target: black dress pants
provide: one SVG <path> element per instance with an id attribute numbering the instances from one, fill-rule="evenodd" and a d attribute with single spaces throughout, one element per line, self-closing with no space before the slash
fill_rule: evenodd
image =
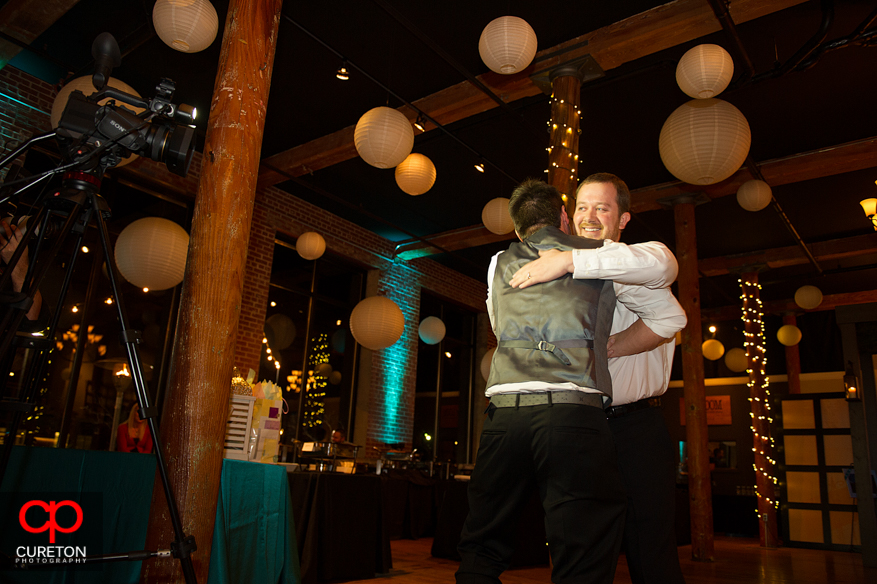
<path id="1" fill-rule="evenodd" d="M 612 583 L 620 549 L 626 500 L 617 467 L 615 448 L 604 413 L 600 408 L 584 405 L 556 404 L 511 408 L 489 408 L 468 493 L 470 511 L 463 530 L 458 548 L 462 561 L 456 577 L 458 583 L 498 583 L 500 574 L 509 566 L 518 516 L 534 486 L 538 488 L 546 516 L 546 531 L 553 564 L 552 581 L 556 584 L 579 583 Z"/>

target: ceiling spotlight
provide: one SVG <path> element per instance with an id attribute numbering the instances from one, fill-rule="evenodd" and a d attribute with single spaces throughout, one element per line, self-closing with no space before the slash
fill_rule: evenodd
<path id="1" fill-rule="evenodd" d="M 348 63 L 344 62 L 341 67 L 337 70 L 336 74 L 336 78 L 340 80 L 344 80 L 345 81 L 349 79 L 349 72 L 346 66 Z"/>
<path id="2" fill-rule="evenodd" d="M 485 171 L 485 165 L 483 161 L 480 161 L 474 165 L 476 170 L 477 170 L 482 173 L 486 172 Z"/>
<path id="3" fill-rule="evenodd" d="M 417 129 L 422 132 L 425 132 L 425 122 L 423 114 L 421 114 L 423 113 L 419 114 L 416 120 L 413 125 Z"/>

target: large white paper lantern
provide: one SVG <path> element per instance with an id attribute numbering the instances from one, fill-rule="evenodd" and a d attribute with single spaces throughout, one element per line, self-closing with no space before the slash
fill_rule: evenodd
<path id="1" fill-rule="evenodd" d="M 772 191 L 770 187 L 766 182 L 759 180 L 750 180 L 742 184 L 737 193 L 737 200 L 739 205 L 746 210 L 755 212 L 763 209 L 772 201 Z"/>
<path id="2" fill-rule="evenodd" d="M 437 317 L 431 316 L 426 318 L 420 323 L 419 330 L 419 336 L 424 343 L 431 345 L 435 345 L 442 341 L 446 333 L 446 327 L 442 320 Z"/>
<path id="3" fill-rule="evenodd" d="M 482 359 L 480 366 L 481 374 L 485 381 L 487 381 L 489 377 L 491 366 L 493 356 L 497 348 L 492 348 L 486 352 Z"/>
<path id="4" fill-rule="evenodd" d="M 182 281 L 184 276 L 188 249 L 189 235 L 182 227 L 172 221 L 157 217 L 146 217 L 133 222 L 121 231 L 115 245 L 115 258 L 118 269 L 124 278 L 137 287 L 153 290 L 162 290 L 174 287 Z"/>
<path id="5" fill-rule="evenodd" d="M 744 349 L 737 347 L 739 348 L 732 348 L 725 354 L 724 361 L 729 370 L 736 372 L 741 372 L 747 369 L 748 365 L 748 360 Z"/>
<path id="6" fill-rule="evenodd" d="M 482 212 L 482 220 L 486 228 L 492 232 L 499 235 L 505 234 L 514 230 L 514 224 L 508 210 L 509 198 L 494 198 L 486 204 Z"/>
<path id="7" fill-rule="evenodd" d="M 484 63 L 494 72 L 507 75 L 519 72 L 526 68 L 533 61 L 537 48 L 537 37 L 531 26 L 523 19 L 512 16 L 504 16 L 491 21 L 484 29 L 479 40 L 479 53 Z"/>
<path id="8" fill-rule="evenodd" d="M 153 10 L 153 22 L 156 32 L 165 44 L 181 52 L 188 53 L 200 52 L 210 46 L 216 38 L 218 30 L 218 15 L 212 4 L 207 0 L 157 0 Z"/>
<path id="9" fill-rule="evenodd" d="M 264 328 L 265 335 L 268 340 L 268 344 L 272 350 L 281 350 L 285 349 L 291 345 L 295 339 L 297 332 L 294 322 L 287 315 L 277 313 L 267 319 Z"/>
<path id="10" fill-rule="evenodd" d="M 400 308 L 391 299 L 381 296 L 372 296 L 359 302 L 353 310 L 350 317 L 350 325 L 351 331 L 356 341 L 368 349 L 377 350 L 386 348 L 398 341 L 404 330 L 404 316 Z"/>
<path id="11" fill-rule="evenodd" d="M 777 337 L 780 343 L 786 346 L 793 346 L 798 344 L 802 338 L 802 334 L 799 328 L 793 325 L 784 325 L 777 331 Z"/>
<path id="12" fill-rule="evenodd" d="M 301 257 L 307 260 L 315 260 L 321 257 L 325 253 L 326 245 L 324 238 L 319 233 L 313 232 L 305 232 L 296 240 L 296 250 Z"/>
<path id="13" fill-rule="evenodd" d="M 356 149 L 363 160 L 371 165 L 381 169 L 392 168 L 402 163 L 411 152 L 414 140 L 414 132 L 410 122 L 400 111 L 387 107 L 381 106 L 372 109 L 365 113 L 357 122 L 354 133 L 354 141 Z"/>
<path id="14" fill-rule="evenodd" d="M 725 351 L 722 343 L 715 339 L 709 339 L 702 344 L 702 352 L 704 357 L 710 360 L 715 361 L 722 357 Z"/>
<path id="15" fill-rule="evenodd" d="M 718 99 L 694 99 L 676 109 L 668 118 L 661 129 L 659 140 L 659 151 L 665 167 L 680 180 L 695 185 L 704 185 L 717 183 L 729 177 L 737 171 L 745 160 L 750 148 L 751 134 L 747 120 L 735 106 Z"/>
<path id="16" fill-rule="evenodd" d="M 811 285 L 806 285 L 799 288 L 796 292 L 794 298 L 796 304 L 800 307 L 804 309 L 810 310 L 814 309 L 820 305 L 823 299 L 823 295 L 820 289 Z"/>
<path id="17" fill-rule="evenodd" d="M 408 157 L 395 168 L 395 179 L 401 190 L 408 194 L 413 196 L 420 195 L 431 189 L 435 182 L 436 178 L 436 168 L 432 162 L 427 156 L 417 153 L 411 153 Z"/>
<path id="18" fill-rule="evenodd" d="M 677 65 L 676 74 L 677 83 L 682 91 L 693 98 L 702 99 L 714 97 L 726 89 L 732 79 L 734 67 L 732 58 L 724 48 L 713 44 L 703 44 L 692 48 L 685 53 Z"/>

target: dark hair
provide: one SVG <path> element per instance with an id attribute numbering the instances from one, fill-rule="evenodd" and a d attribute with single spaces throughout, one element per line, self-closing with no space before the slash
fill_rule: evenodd
<path id="1" fill-rule="evenodd" d="M 515 230 L 523 237 L 528 237 L 543 227 L 549 226 L 560 227 L 561 221 L 561 210 L 564 204 L 560 194 L 556 188 L 542 181 L 534 179 L 528 179 L 521 183 L 512 193 L 509 203 L 509 212 L 515 226 Z"/>
<path id="2" fill-rule="evenodd" d="M 628 187 L 625 182 L 615 175 L 610 173 L 596 173 L 587 177 L 581 181 L 577 188 L 577 192 L 583 186 L 587 184 L 611 184 L 615 187 L 616 193 L 616 200 L 619 210 L 619 215 L 630 211 L 630 192 Z"/>

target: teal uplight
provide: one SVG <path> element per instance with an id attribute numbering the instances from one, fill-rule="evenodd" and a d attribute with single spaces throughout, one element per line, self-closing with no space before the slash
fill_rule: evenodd
<path id="1" fill-rule="evenodd" d="M 404 347 L 404 342 L 398 340 L 394 345 L 384 350 L 385 363 L 384 368 L 384 403 L 383 403 L 385 426 L 381 428 L 377 438 L 386 444 L 393 444 L 404 443 L 408 438 L 400 420 L 404 408 L 403 399 L 406 357 Z"/>

